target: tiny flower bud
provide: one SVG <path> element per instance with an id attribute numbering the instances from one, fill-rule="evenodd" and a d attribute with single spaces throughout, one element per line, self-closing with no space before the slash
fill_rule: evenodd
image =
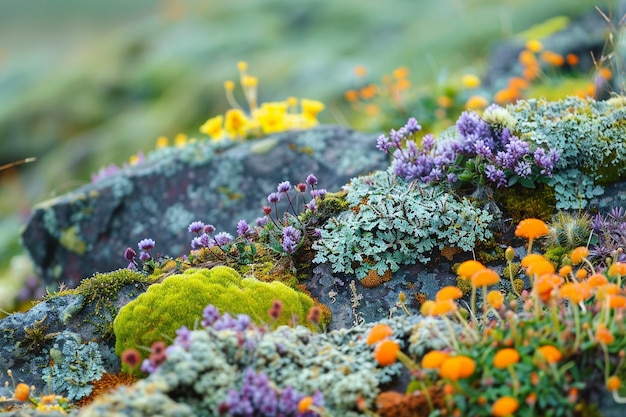
<path id="1" fill-rule="evenodd" d="M 509 245 L 505 251 L 505 257 L 508 262 L 512 262 L 515 256 L 515 254 L 514 249 L 510 246 Z"/>

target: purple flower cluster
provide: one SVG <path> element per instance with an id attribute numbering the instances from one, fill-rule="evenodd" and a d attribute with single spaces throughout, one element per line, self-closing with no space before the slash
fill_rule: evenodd
<path id="1" fill-rule="evenodd" d="M 297 247 L 301 240 L 301 232 L 294 227 L 290 225 L 283 228 L 282 241 L 282 247 L 285 253 L 294 253 Z"/>
<path id="2" fill-rule="evenodd" d="M 200 221 L 194 221 L 188 225 L 188 231 L 196 235 L 191 242 L 192 249 L 196 250 L 202 248 L 210 248 L 216 246 L 222 246 L 228 243 L 228 235 L 232 241 L 232 236 L 227 233 L 224 235 L 220 234 L 213 237 L 212 236 L 216 229 L 213 225 L 204 223 Z M 220 239 L 221 245 L 218 242 L 218 235 L 220 235 Z"/>
<path id="3" fill-rule="evenodd" d="M 150 252 L 155 246 L 155 240 L 147 238 L 138 242 L 139 256 L 139 261 L 144 262 L 144 263 L 153 259 L 153 258 Z M 124 257 L 129 263 L 127 268 L 133 270 L 139 270 L 139 264 L 137 258 L 137 252 L 130 247 L 127 247 L 124 252 Z"/>
<path id="4" fill-rule="evenodd" d="M 311 410 L 303 413 L 298 412 L 298 404 L 305 396 L 289 386 L 281 390 L 277 389 L 264 372 L 255 373 L 252 368 L 247 368 L 244 374 L 244 378 L 240 391 L 230 389 L 225 400 L 218 408 L 220 412 L 233 417 L 273 416 L 292 417 L 311 417 L 319 415 Z M 318 391 L 312 396 L 314 406 L 323 407 L 323 395 Z"/>
<path id="5" fill-rule="evenodd" d="M 397 175 L 407 181 L 417 180 L 422 182 L 441 181 L 455 182 L 459 179 L 466 181 L 473 181 L 483 177 L 497 187 L 514 185 L 518 181 L 525 186 L 533 186 L 535 181 L 544 181 L 552 176 L 552 172 L 559 157 L 557 150 L 538 148 L 532 151 L 528 143 L 513 135 L 507 127 L 492 127 L 475 112 L 463 112 L 456 122 L 457 138 L 436 142 L 434 136 L 430 134 L 424 135 L 419 146 L 415 134 L 421 129 L 413 117 L 399 131 L 391 130 L 388 136 L 380 136 L 377 140 L 377 148 L 393 156 L 392 168 Z"/>

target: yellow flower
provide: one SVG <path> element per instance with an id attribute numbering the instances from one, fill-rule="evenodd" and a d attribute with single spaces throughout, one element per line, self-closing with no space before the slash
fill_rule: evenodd
<path id="1" fill-rule="evenodd" d="M 168 138 L 164 136 L 159 136 L 157 139 L 156 144 L 156 148 L 158 149 L 163 148 L 168 146 L 169 142 Z"/>
<path id="2" fill-rule="evenodd" d="M 475 75 L 471 74 L 466 74 L 462 76 L 461 81 L 464 87 L 471 89 L 476 88 L 481 85 L 481 81 L 479 77 Z"/>
<path id="3" fill-rule="evenodd" d="M 187 144 L 188 138 L 184 133 L 180 133 L 175 136 L 174 141 L 175 146 L 179 147 L 183 147 Z"/>
<path id="4" fill-rule="evenodd" d="M 315 125 L 318 123 L 317 118 L 318 113 L 324 110 L 325 106 L 322 102 L 315 100 L 305 99 L 301 99 L 302 116 L 304 120 L 304 127 L 310 127 Z"/>
<path id="5" fill-rule="evenodd" d="M 225 90 L 230 91 L 234 90 L 235 86 L 235 84 L 232 80 L 228 80 L 224 82 L 224 86 Z"/>
<path id="6" fill-rule="evenodd" d="M 247 69 L 248 65 L 246 61 L 239 61 L 237 64 L 238 71 L 243 72 L 245 72 Z"/>
<path id="7" fill-rule="evenodd" d="M 248 121 L 244 112 L 238 109 L 231 109 L 226 112 L 225 117 L 225 122 L 224 127 L 229 136 L 233 138 L 245 138 L 247 133 L 247 129 Z"/>
<path id="8" fill-rule="evenodd" d="M 527 41 L 525 45 L 526 49 L 534 53 L 540 52 L 543 48 L 543 47 L 542 43 L 538 40 L 534 39 L 530 39 L 532 40 Z"/>
<path id="9" fill-rule="evenodd" d="M 221 115 L 219 115 L 214 117 L 207 120 L 200 128 L 200 132 L 208 135 L 214 140 L 221 140 L 224 136 L 223 123 L 224 117 Z"/>
<path id="10" fill-rule="evenodd" d="M 258 84 L 258 78 L 253 76 L 248 75 L 244 75 L 241 80 L 241 83 L 244 88 L 256 87 Z"/>

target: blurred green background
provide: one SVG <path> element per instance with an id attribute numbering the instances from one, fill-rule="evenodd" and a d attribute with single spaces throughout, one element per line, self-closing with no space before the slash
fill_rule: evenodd
<path id="1" fill-rule="evenodd" d="M 1 0 L 0 5 L 0 164 L 35 156 L 38 161 L 0 172 L 0 307 L 5 308 L 29 273 L 19 242 L 19 231 L 34 204 L 71 190 L 90 181 L 90 175 L 109 163 L 123 164 L 133 154 L 153 150 L 157 136 L 172 137 L 181 131 L 197 137 L 197 127 L 207 118 L 223 112 L 228 108 L 223 92 L 223 81 L 237 78 L 236 62 L 246 60 L 251 74 L 259 77 L 259 101 L 279 101 L 291 95 L 321 100 L 328 106 L 320 116 L 320 122 L 358 126 L 358 116 L 344 103 L 343 92 L 354 84 L 354 66 L 363 65 L 375 78 L 407 65 L 414 87 L 429 87 L 465 72 L 483 73 L 491 49 L 496 43 L 556 15 L 578 16 L 593 11 L 593 6 L 609 7 L 612 1 L 566 0 L 397 0 L 386 1 L 358 0 L 329 1 L 259 0 L 206 1 L 194 0 L 111 0 L 104 2 L 89 0 Z"/>

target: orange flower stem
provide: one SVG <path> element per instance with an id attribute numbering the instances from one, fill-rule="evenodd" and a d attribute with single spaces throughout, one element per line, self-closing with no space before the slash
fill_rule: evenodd
<path id="1" fill-rule="evenodd" d="M 530 239 L 529 237 L 528 250 L 527 254 L 531 255 L 533 242 L 534 239 L 531 237 Z"/>
<path id="2" fill-rule="evenodd" d="M 451 322 L 447 317 L 443 317 L 444 322 L 445 322 L 449 332 L 450 336 L 450 340 L 455 350 L 459 351 L 459 344 L 457 339 L 456 338 L 456 334 L 452 326 Z"/>
<path id="3" fill-rule="evenodd" d="M 575 327 L 575 336 L 574 349 L 576 352 L 579 348 L 581 343 L 581 335 L 582 329 L 581 331 L 580 314 L 577 307 L 578 306 L 572 306 L 574 311 Z"/>
<path id="4" fill-rule="evenodd" d="M 410 358 L 403 352 L 399 350 L 396 355 L 399 361 L 410 371 L 417 371 L 420 369 L 418 365 Z"/>
<path id="5" fill-rule="evenodd" d="M 477 290 L 476 286 L 472 284 L 471 300 L 470 301 L 471 311 L 470 313 L 472 317 L 472 319 L 475 325 L 478 326 L 478 325 L 475 312 L 476 312 L 476 294 Z"/>
<path id="6" fill-rule="evenodd" d="M 521 298 L 521 296 L 516 289 L 514 284 L 514 280 L 511 265 L 512 265 L 512 261 L 508 261 L 509 276 L 511 284 L 511 287 L 517 298 Z"/>
<path id="7" fill-rule="evenodd" d="M 478 342 L 480 340 L 478 334 L 475 330 L 470 327 L 466 319 L 464 319 L 458 311 L 459 310 L 455 310 L 454 313 L 459 322 L 460 323 L 461 323 L 467 332 L 466 334 L 472 338 L 474 342 Z"/>
<path id="8" fill-rule="evenodd" d="M 520 384 L 519 379 L 514 369 L 513 364 L 509 364 L 507 367 L 510 373 L 512 380 L 513 396 L 516 397 L 520 389 Z"/>

